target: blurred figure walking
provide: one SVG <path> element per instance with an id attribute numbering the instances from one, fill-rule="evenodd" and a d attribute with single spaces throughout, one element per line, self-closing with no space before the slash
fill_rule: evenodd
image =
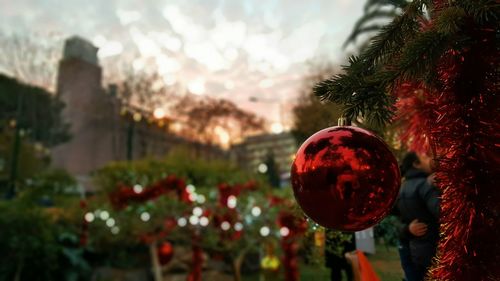
<path id="1" fill-rule="evenodd" d="M 402 222 L 404 226 L 401 232 L 399 249 L 401 262 L 407 281 L 419 281 L 423 280 L 435 254 L 439 237 L 439 214 L 440 194 L 437 188 L 432 184 L 432 159 L 424 154 L 418 154 L 414 152 L 409 152 L 405 156 L 401 164 L 401 172 L 404 179 L 401 188 L 396 208 Z"/>

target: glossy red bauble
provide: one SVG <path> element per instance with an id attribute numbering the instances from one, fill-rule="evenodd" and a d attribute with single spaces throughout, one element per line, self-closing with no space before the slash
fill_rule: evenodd
<path id="1" fill-rule="evenodd" d="M 291 171 L 291 179 L 295 197 L 305 214 L 318 224 L 325 227 L 343 231 L 356 231 L 365 229 L 379 222 L 389 213 L 398 195 L 400 184 L 400 175 L 397 161 L 385 143 L 375 135 L 363 129 L 349 126 L 338 126 L 322 130 L 313 135 L 302 144 L 297 153 Z"/>
<path id="2" fill-rule="evenodd" d="M 174 252 L 173 251 L 173 246 L 168 242 L 164 242 L 159 245 L 157 250 L 158 254 L 159 261 L 161 265 L 165 265 L 169 263 L 172 260 Z"/>

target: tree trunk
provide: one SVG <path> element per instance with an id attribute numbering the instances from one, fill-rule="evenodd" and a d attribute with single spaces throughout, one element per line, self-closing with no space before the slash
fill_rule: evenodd
<path id="1" fill-rule="evenodd" d="M 18 264 L 14 278 L 14 281 L 20 281 L 21 275 L 24 265 L 24 257 Z"/>
<path id="2" fill-rule="evenodd" d="M 234 281 L 241 281 L 241 267 L 243 263 L 246 252 L 246 250 L 244 251 L 238 255 L 232 263 L 233 269 L 233 273 Z"/>
<path id="3" fill-rule="evenodd" d="M 157 249 L 157 242 L 155 241 L 150 244 L 150 252 L 152 265 L 153 269 L 154 279 L 156 281 L 163 281 L 161 266 L 159 261 Z"/>

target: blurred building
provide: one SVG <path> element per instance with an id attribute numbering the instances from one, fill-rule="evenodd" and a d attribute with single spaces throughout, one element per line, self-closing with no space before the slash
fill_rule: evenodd
<path id="1" fill-rule="evenodd" d="M 70 132 L 72 137 L 70 141 L 56 147 L 52 151 L 52 157 L 54 166 L 65 169 L 77 177 L 87 187 L 88 174 L 109 162 L 130 159 L 136 159 L 148 156 L 162 156 L 175 147 L 182 145 L 187 146 L 193 153 L 205 158 L 226 158 L 227 154 L 217 147 L 195 143 L 173 135 L 168 131 L 167 126 L 158 126 L 158 122 L 152 122 L 152 113 L 136 111 L 128 107 L 129 112 L 124 114 L 124 105 L 116 95 L 116 86 L 105 90 L 102 85 L 102 70 L 98 63 L 97 53 L 98 49 L 89 42 L 79 37 L 72 37 L 66 40 L 62 59 L 59 64 L 57 80 L 57 94 L 66 105 L 63 112 L 63 118 L 71 124 Z"/>
<path id="2" fill-rule="evenodd" d="M 251 171 L 259 172 L 263 173 L 271 167 L 267 167 L 270 156 L 276 165 L 282 181 L 286 181 L 289 177 L 290 173 L 290 168 L 294 158 L 295 153 L 297 149 L 297 144 L 295 139 L 291 133 L 282 133 L 278 134 L 264 134 L 250 137 L 246 139 L 241 143 L 231 148 L 231 157 L 239 165 Z"/>

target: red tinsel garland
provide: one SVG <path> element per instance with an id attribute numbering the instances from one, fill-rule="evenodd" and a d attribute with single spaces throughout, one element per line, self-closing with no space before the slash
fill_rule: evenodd
<path id="1" fill-rule="evenodd" d="M 423 89 L 426 98 L 422 101 L 418 95 L 406 95 L 412 90 L 422 90 L 421 84 L 406 87 L 404 83 L 398 94 L 402 94 L 400 114 L 413 114 L 402 119 L 407 126 L 406 140 L 413 140 L 412 149 L 425 150 L 427 139 L 437 158 L 437 184 L 442 191 L 441 214 L 441 238 L 439 243 L 437 258 L 428 278 L 438 281 L 500 280 L 500 229 L 498 225 L 500 212 L 500 193 L 498 189 L 500 178 L 500 150 L 499 139 L 500 125 L 494 119 L 500 117 L 498 93 L 499 78 L 498 69 L 498 51 L 495 46 L 495 29 L 478 29 L 471 24 L 467 33 L 472 43 L 467 49 L 449 50 L 442 58 L 438 70 L 438 80 L 442 84 L 434 89 Z M 420 136 L 427 132 L 425 140 Z M 418 109 L 409 111 L 414 106 Z"/>
<path id="2" fill-rule="evenodd" d="M 432 141 L 442 151 L 438 156 L 437 179 L 443 192 L 441 208 L 442 215 L 441 224 L 442 237 L 439 245 L 437 263 L 432 272 L 432 280 L 460 281 L 473 280 L 500 280 L 500 229 L 498 225 L 500 212 L 500 194 L 497 189 L 500 181 L 499 137 L 500 127 L 498 121 L 492 120 L 499 115 L 498 88 L 499 76 L 497 72 L 498 64 L 498 52 L 495 47 L 495 30 L 477 30 L 471 29 L 470 34 L 476 43 L 469 49 L 448 52 L 440 67 L 439 78 L 444 86 L 441 94 L 434 97 L 433 106 L 441 115 L 436 119 L 431 133 Z"/>

